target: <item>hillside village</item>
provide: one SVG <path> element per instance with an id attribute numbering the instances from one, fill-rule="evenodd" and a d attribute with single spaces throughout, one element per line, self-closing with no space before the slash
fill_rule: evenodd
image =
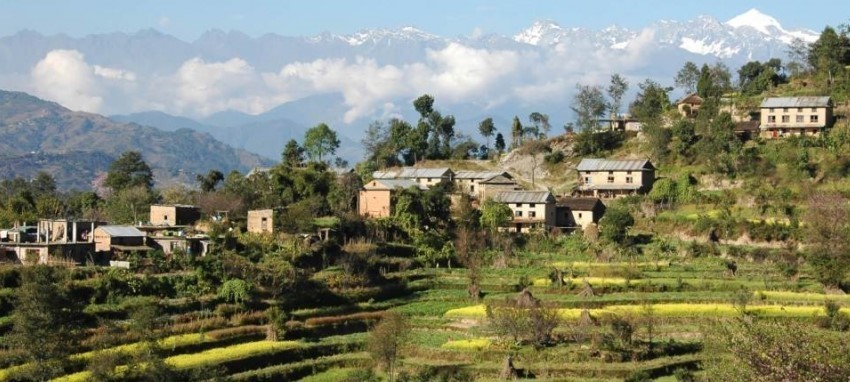
<path id="1" fill-rule="evenodd" d="M 571 108 L 577 117 L 557 133 L 544 113 L 531 112 L 525 125 L 517 115 L 507 132 L 485 118 L 478 127 L 484 143 L 455 132 L 455 116 L 441 114 L 433 95 L 423 95 L 412 102 L 418 121 L 395 118 L 370 124 L 363 142 L 367 157 L 353 166 L 334 156 L 341 143 L 333 129 L 323 122 L 287 143 L 277 164 L 246 171 L 197 173 L 193 187 L 155 188 L 154 174 L 139 151 L 127 151 L 110 164 L 96 191 L 59 191 L 50 173 L 0 181 L 0 375 L 0 380 L 110 381 L 490 381 L 494 380 L 595 381 L 839 381 L 850 375 L 850 127 L 850 54 L 850 31 L 826 28 L 802 60 L 751 62 L 733 72 L 723 64 L 685 64 L 672 81 L 686 96 L 671 101 L 671 88 L 648 79 L 637 85 L 637 97 L 623 108 L 626 80 L 614 73 L 608 88 L 579 84 Z"/>

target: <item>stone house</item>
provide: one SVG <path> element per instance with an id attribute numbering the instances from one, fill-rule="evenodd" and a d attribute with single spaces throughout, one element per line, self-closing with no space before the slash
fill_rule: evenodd
<path id="1" fill-rule="evenodd" d="M 676 102 L 676 107 L 678 111 L 683 117 L 690 118 L 695 118 L 704 100 L 696 93 L 692 93 L 685 96 L 681 99 Z"/>
<path id="2" fill-rule="evenodd" d="M 189 226 L 195 224 L 201 217 L 200 209 L 192 205 L 173 204 L 169 205 L 150 205 L 150 216 L 149 220 L 151 225 L 158 226 Z"/>
<path id="3" fill-rule="evenodd" d="M 655 179 L 655 167 L 647 160 L 617 160 L 584 158 L 576 167 L 578 178 L 578 185 L 573 192 L 579 196 L 586 196 L 608 198 L 645 193 L 651 189 Z"/>
<path id="4" fill-rule="evenodd" d="M 556 201 L 554 196 L 549 191 L 506 191 L 496 193 L 492 199 L 497 202 L 507 205 L 512 211 L 513 219 L 510 227 L 505 227 L 508 231 L 517 232 L 528 232 L 534 229 L 548 229 L 556 226 L 555 205 Z"/>
<path id="5" fill-rule="evenodd" d="M 516 190 L 520 189 L 516 182 L 509 173 L 500 171 L 459 171 L 454 174 L 454 186 L 455 192 L 462 193 L 466 193 L 475 199 L 482 200 L 498 192 Z"/>
<path id="6" fill-rule="evenodd" d="M 570 229 L 580 228 L 585 229 L 592 224 L 597 224 L 604 214 L 606 208 L 599 198 L 587 197 L 562 197 L 557 200 L 556 209 L 556 225 L 563 228 Z"/>
<path id="7" fill-rule="evenodd" d="M 426 186 L 412 179 L 374 179 L 363 186 L 358 195 L 358 211 L 361 216 L 372 218 L 380 218 L 389 217 L 392 213 L 393 194 L 399 190 L 415 187 L 421 190 L 427 190 Z"/>
<path id="8" fill-rule="evenodd" d="M 94 235 L 95 251 L 100 252 L 119 252 L 148 251 L 152 249 L 146 245 L 146 235 L 135 227 L 129 226 L 106 225 L 95 228 Z"/>
<path id="9" fill-rule="evenodd" d="M 275 222 L 277 217 L 279 217 L 279 210 L 273 209 L 262 209 L 260 210 L 249 210 L 247 214 L 247 232 L 256 234 L 269 233 L 275 233 Z"/>
<path id="10" fill-rule="evenodd" d="M 767 98 L 760 104 L 760 137 L 771 139 L 795 135 L 800 136 L 817 136 L 826 128 L 830 127 L 833 121 L 833 104 L 831 98 L 827 96 L 820 97 L 785 97 Z"/>

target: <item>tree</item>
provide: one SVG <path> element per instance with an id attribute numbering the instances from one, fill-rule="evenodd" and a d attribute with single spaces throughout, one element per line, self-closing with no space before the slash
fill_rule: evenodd
<path id="1" fill-rule="evenodd" d="M 304 160 L 304 148 L 301 147 L 296 140 L 290 139 L 286 144 L 282 153 L 281 158 L 283 164 L 291 168 L 296 168 L 301 166 Z"/>
<path id="2" fill-rule="evenodd" d="M 815 272 L 815 277 L 825 285 L 829 287 L 836 287 L 844 280 L 850 265 L 850 258 L 847 254 L 850 249 L 850 237 L 848 233 L 850 229 L 850 210 L 848 210 L 848 199 L 837 193 L 816 192 L 809 197 L 805 217 L 804 234 L 807 242 L 806 259 Z"/>
<path id="3" fill-rule="evenodd" d="M 609 86 L 607 89 L 607 93 L 611 99 L 610 107 L 612 116 L 616 119 L 618 117 L 622 103 L 622 98 L 624 94 L 628 89 L 629 85 L 626 79 L 618 74 L 614 74 L 611 78 Z"/>
<path id="4" fill-rule="evenodd" d="M 479 123 L 479 132 L 487 141 L 486 145 L 489 149 L 490 145 L 490 137 L 492 137 L 496 130 L 493 119 L 488 117 Z"/>
<path id="5" fill-rule="evenodd" d="M 331 129 L 325 123 L 321 123 L 306 131 L 303 145 L 305 151 L 310 159 L 319 162 L 323 162 L 323 158 L 325 154 L 333 155 L 339 147 L 340 142 L 335 131 Z"/>
<path id="6" fill-rule="evenodd" d="M 571 110 L 576 113 L 577 119 L 576 124 L 580 129 L 595 132 L 598 127 L 598 119 L 604 116 L 607 106 L 602 92 L 599 87 L 577 84 L 578 91 L 572 103 Z"/>
<path id="7" fill-rule="evenodd" d="M 688 93 L 692 93 L 696 90 L 696 86 L 700 76 L 700 70 L 692 61 L 687 61 L 677 74 L 674 80 L 675 85 L 683 89 Z"/>
<path id="8" fill-rule="evenodd" d="M 610 242 L 618 244 L 623 244 L 626 242 L 628 229 L 634 225 L 635 221 L 627 207 L 620 205 L 615 205 L 608 209 L 603 217 L 600 221 L 600 233 L 602 237 Z"/>
<path id="9" fill-rule="evenodd" d="M 125 189 L 142 186 L 149 191 L 153 186 L 153 177 L 152 170 L 144 160 L 139 152 L 135 151 L 129 151 L 124 153 L 117 159 L 111 163 L 105 180 L 104 185 L 111 188 L 114 191 L 120 191 Z"/>
<path id="10" fill-rule="evenodd" d="M 12 329 L 8 337 L 8 342 L 23 353 L 28 363 L 34 366 L 23 369 L 25 379 L 45 381 L 61 373 L 67 361 L 67 356 L 77 349 L 77 341 L 79 337 L 79 318 L 83 316 L 80 306 L 68 296 L 62 285 L 67 275 L 63 268 L 52 267 L 44 265 L 34 265 L 21 268 L 21 285 L 15 291 L 15 309 L 12 314 Z"/>
<path id="11" fill-rule="evenodd" d="M 501 133 L 497 133 L 496 136 L 495 140 L 494 147 L 500 155 L 503 153 L 506 147 L 505 141 L 503 136 Z"/>
<path id="12" fill-rule="evenodd" d="M 532 188 L 536 187 L 535 186 L 535 174 L 536 170 L 540 163 L 539 156 L 551 152 L 551 148 L 545 141 L 535 140 L 525 145 L 520 149 L 522 154 L 529 155 L 532 161 L 532 175 L 531 173 Z"/>
<path id="13" fill-rule="evenodd" d="M 847 64 L 850 64 L 850 40 L 846 33 L 837 33 L 833 27 L 826 27 L 822 32 L 817 41 L 811 44 L 809 48 L 808 61 L 809 65 L 821 76 L 825 76 L 830 83 L 837 76 L 843 73 Z"/>
<path id="14" fill-rule="evenodd" d="M 395 366 L 402 349 L 406 343 L 410 333 L 410 327 L 405 317 L 398 313 L 387 311 L 384 315 L 380 322 L 370 331 L 367 343 L 367 348 L 372 357 L 372 359 L 386 370 L 390 382 L 394 381 Z"/>
<path id="15" fill-rule="evenodd" d="M 511 132 L 512 140 L 511 145 L 511 149 L 516 148 L 522 145 L 525 132 L 523 127 L 518 117 L 519 116 L 515 116 L 512 123 Z"/>
<path id="16" fill-rule="evenodd" d="M 481 212 L 480 223 L 483 228 L 489 229 L 493 233 L 497 232 L 500 227 L 505 227 L 512 221 L 513 215 L 513 211 L 506 205 L 487 198 L 481 206 Z"/>
<path id="17" fill-rule="evenodd" d="M 150 205 L 156 202 L 156 195 L 150 190 L 142 186 L 138 186 L 130 188 L 122 189 L 114 193 L 107 198 L 104 207 L 106 213 L 110 221 L 117 223 L 132 223 L 150 220 L 148 215 Z"/>
<path id="18" fill-rule="evenodd" d="M 789 45 L 786 53 L 789 61 L 786 67 L 792 76 L 797 76 L 807 72 L 811 69 L 808 60 L 809 47 L 806 42 L 799 38 L 794 38 Z"/>
<path id="19" fill-rule="evenodd" d="M 223 283 L 218 291 L 218 295 L 226 301 L 238 304 L 240 304 L 251 298 L 251 285 L 245 281 L 240 279 L 230 279 Z"/>
<path id="20" fill-rule="evenodd" d="M 494 301 L 487 304 L 486 309 L 489 326 L 498 336 L 511 339 L 515 344 L 529 343 L 539 348 L 552 343 L 552 333 L 561 321 L 557 308 L 545 305 L 533 296 L 526 288 L 515 299 L 508 298 L 502 301 Z"/>
<path id="21" fill-rule="evenodd" d="M 641 121 L 646 121 L 659 118 L 670 106 L 670 102 L 668 94 L 670 90 L 651 80 L 647 79 L 643 83 L 639 84 L 639 90 L 634 101 L 630 104 L 630 113 Z"/>
<path id="22" fill-rule="evenodd" d="M 547 137 L 551 126 L 549 122 L 549 115 L 536 112 L 532 112 L 529 116 L 529 120 L 534 127 L 534 134 L 539 138 L 543 138 Z"/>
<path id="23" fill-rule="evenodd" d="M 214 192 L 218 183 L 224 180 L 224 176 L 223 173 L 217 170 L 209 170 L 205 176 L 200 174 L 196 175 L 196 179 L 199 183 L 200 188 L 202 192 Z"/>

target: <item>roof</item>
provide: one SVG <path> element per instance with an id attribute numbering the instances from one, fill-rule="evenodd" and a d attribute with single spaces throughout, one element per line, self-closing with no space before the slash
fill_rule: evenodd
<path id="1" fill-rule="evenodd" d="M 373 179 L 405 179 L 428 178 L 441 178 L 452 171 L 448 168 L 424 168 L 404 167 L 403 169 L 397 170 L 377 171 L 373 172 Z"/>
<path id="2" fill-rule="evenodd" d="M 693 104 L 697 105 L 702 103 L 703 99 L 696 93 L 692 93 L 687 95 L 675 103 L 678 104 Z"/>
<path id="3" fill-rule="evenodd" d="M 563 197 L 557 200 L 557 205 L 560 207 L 566 207 L 572 210 L 583 211 L 591 211 L 595 209 L 597 205 L 602 204 L 601 200 L 599 198 L 581 197 Z"/>
<path id="4" fill-rule="evenodd" d="M 585 184 L 577 187 L 577 189 L 582 190 L 637 190 L 641 188 L 641 185 L 635 184 Z"/>
<path id="5" fill-rule="evenodd" d="M 101 230 L 113 237 L 145 237 L 144 233 L 132 226 L 122 226 L 108 225 L 97 227 Z"/>
<path id="6" fill-rule="evenodd" d="M 482 184 L 516 184 L 516 181 L 509 177 L 507 177 L 501 174 L 489 178 L 481 181 L 479 182 Z"/>
<path id="7" fill-rule="evenodd" d="M 579 171 L 639 171 L 651 169 L 655 168 L 647 159 L 639 160 L 611 160 L 605 159 L 585 158 L 577 165 L 576 169 Z"/>
<path id="8" fill-rule="evenodd" d="M 554 198 L 549 191 L 504 191 L 496 194 L 493 198 L 495 201 L 503 203 L 546 203 L 553 202 Z"/>
<path id="9" fill-rule="evenodd" d="M 500 175 L 504 176 L 509 179 L 512 177 L 507 173 L 500 171 L 459 171 L 455 173 L 454 179 L 488 179 L 493 178 Z"/>
<path id="10" fill-rule="evenodd" d="M 831 107 L 831 98 L 827 96 L 809 96 L 807 97 L 773 97 L 764 99 L 760 107 L 762 108 L 809 107 Z"/>
<path id="11" fill-rule="evenodd" d="M 140 246 L 122 245 L 111 245 L 110 248 L 122 251 L 150 251 L 155 250 L 151 247 L 146 246 L 142 245 Z"/>
<path id="12" fill-rule="evenodd" d="M 188 208 L 197 209 L 198 207 L 193 205 L 183 204 L 154 204 L 150 206 L 153 207 L 165 207 L 184 208 Z"/>
<path id="13" fill-rule="evenodd" d="M 748 132 L 746 131 L 754 132 L 759 130 L 760 122 L 758 121 L 744 121 L 735 123 L 735 128 L 734 126 L 733 131 L 738 132 Z"/>
<path id="14" fill-rule="evenodd" d="M 395 189 L 404 189 L 412 187 L 416 187 L 422 190 L 424 190 L 428 188 L 420 184 L 415 181 L 408 179 L 375 179 L 376 184 L 378 185 L 372 186 L 367 185 L 363 187 L 366 189 L 378 190 Z"/>

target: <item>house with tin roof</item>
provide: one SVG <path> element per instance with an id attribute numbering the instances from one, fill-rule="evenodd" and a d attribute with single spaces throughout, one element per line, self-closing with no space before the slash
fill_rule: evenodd
<path id="1" fill-rule="evenodd" d="M 373 172 L 373 179 L 388 180 L 388 179 L 407 180 L 411 180 L 425 187 L 430 187 L 444 181 L 451 183 L 454 179 L 454 174 L 450 168 L 423 168 L 405 167 L 397 170 L 393 170 L 377 171 Z"/>
<path id="2" fill-rule="evenodd" d="M 604 214 L 606 209 L 600 198 L 590 197 L 560 197 L 556 203 L 556 225 L 561 228 L 564 228 L 569 230 L 578 228 L 585 229 L 593 224 L 597 224 Z"/>
<path id="3" fill-rule="evenodd" d="M 94 235 L 95 251 L 100 252 L 124 253 L 135 252 L 145 252 L 153 249 L 146 245 L 146 234 L 133 226 L 105 225 L 97 227 L 94 231 Z"/>
<path id="4" fill-rule="evenodd" d="M 455 192 L 466 193 L 472 197 L 479 200 L 483 200 L 489 196 L 492 197 L 495 193 L 505 191 L 512 191 L 522 189 L 508 172 L 500 171 L 457 171 L 454 175 Z"/>
<path id="5" fill-rule="evenodd" d="M 650 161 L 645 159 L 635 160 L 620 160 L 585 158 L 580 161 L 576 168 L 578 177 L 578 184 L 574 190 L 575 196 L 585 196 L 601 198 L 611 198 L 646 193 L 651 189 L 655 179 L 655 168 Z"/>
<path id="6" fill-rule="evenodd" d="M 516 191 L 506 191 L 495 193 L 492 198 L 495 202 L 502 203 L 508 206 L 512 210 L 513 219 L 510 227 L 506 227 L 508 231 L 517 232 L 528 232 L 534 229 L 548 229 L 556 226 L 555 206 L 556 199 L 549 191 L 538 191 L 518 190 Z"/>
<path id="7" fill-rule="evenodd" d="M 358 197 L 358 210 L 360 215 L 369 218 L 380 218 L 389 217 L 392 213 L 392 209 L 393 195 L 401 190 L 413 187 L 423 191 L 429 188 L 413 179 L 376 178 L 364 185 L 360 191 Z"/>
<path id="8" fill-rule="evenodd" d="M 764 99 L 760 106 L 760 136 L 769 139 L 778 138 L 795 135 L 800 136 L 817 136 L 826 128 L 830 127 L 833 122 L 833 104 L 831 98 L 827 96 L 808 97 L 772 97 Z"/>

